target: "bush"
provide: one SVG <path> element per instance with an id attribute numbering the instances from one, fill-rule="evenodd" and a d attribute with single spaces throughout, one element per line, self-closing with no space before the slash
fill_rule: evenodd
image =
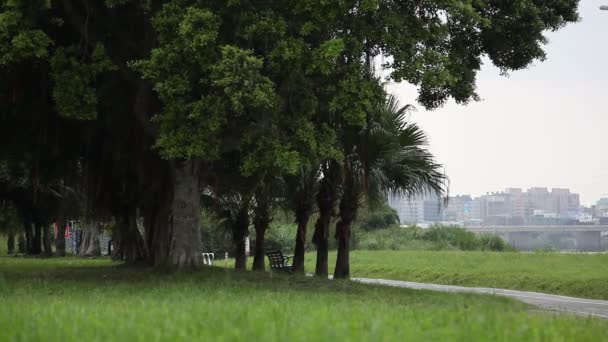
<path id="1" fill-rule="evenodd" d="M 217 258 L 220 254 L 223 258 L 224 252 L 231 252 L 233 248 L 232 245 L 232 239 L 230 231 L 226 227 L 211 219 L 207 216 L 203 216 L 201 222 L 201 235 L 203 251 L 206 252 L 211 252 L 215 253 Z"/>
<path id="2" fill-rule="evenodd" d="M 488 251 L 516 251 L 511 245 L 507 243 L 500 237 L 496 235 L 488 234 L 481 234 L 479 238 L 481 246 L 481 250 Z"/>
<path id="3" fill-rule="evenodd" d="M 293 253 L 294 248 L 295 244 L 295 237 L 297 229 L 296 225 L 292 223 L 272 223 L 266 233 L 265 240 L 265 250 L 278 249 L 285 253 L 289 254 Z M 255 239 L 255 231 L 252 234 L 252 239 Z"/>
<path id="4" fill-rule="evenodd" d="M 452 227 L 434 226 L 429 228 L 424 232 L 423 239 L 425 240 L 437 242 L 445 242 L 461 250 L 477 250 L 480 246 L 479 240 L 475 234 L 458 227 Z"/>
<path id="5" fill-rule="evenodd" d="M 360 209 L 357 220 L 353 225 L 353 230 L 358 231 L 358 230 L 365 231 L 371 231 L 391 228 L 399 225 L 399 218 L 396 211 L 385 203 L 383 203 L 378 206 L 370 209 L 367 204 Z"/>
<path id="6" fill-rule="evenodd" d="M 357 249 L 370 250 L 472 250 L 495 251 L 514 251 L 515 249 L 498 236 L 492 235 L 477 235 L 462 228 L 458 227 L 450 227 L 436 226 L 426 229 L 422 229 L 415 226 L 404 228 L 397 227 L 367 232 L 361 232 L 356 235 L 356 241 L 355 245 Z"/>

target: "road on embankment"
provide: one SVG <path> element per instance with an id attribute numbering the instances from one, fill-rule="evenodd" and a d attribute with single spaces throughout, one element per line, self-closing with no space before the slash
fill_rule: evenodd
<path id="1" fill-rule="evenodd" d="M 585 299 L 565 296 L 541 293 L 503 289 L 476 287 L 469 287 L 413 282 L 393 280 L 364 278 L 353 278 L 350 280 L 362 283 L 379 285 L 445 292 L 458 292 L 487 294 L 503 296 L 513 298 L 546 310 L 559 311 L 573 313 L 579 315 L 608 319 L 608 300 L 603 300 Z"/>

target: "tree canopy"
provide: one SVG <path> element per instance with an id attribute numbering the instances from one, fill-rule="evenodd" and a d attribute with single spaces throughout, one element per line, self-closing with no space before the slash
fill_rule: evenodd
<path id="1" fill-rule="evenodd" d="M 577 0 L 453 1 L 356 0 L 348 1 L 305 0 L 297 1 L 127 0 L 84 1 L 64 0 L 0 0 L 0 107 L 1 135 L 0 160 L 10 170 L 21 170 L 22 177 L 1 177 L 1 198 L 14 201 L 31 216 L 41 207 L 49 208 L 37 219 L 41 225 L 64 220 L 72 214 L 114 222 L 115 257 L 131 262 L 142 260 L 157 266 L 196 267 L 200 262 L 200 224 L 201 196 L 205 194 L 220 198 L 225 191 L 238 193 L 241 199 L 250 197 L 255 207 L 242 208 L 244 215 L 258 215 L 258 226 L 266 226 L 272 210 L 268 197 L 284 196 L 299 226 L 296 236 L 296 264 L 303 268 L 303 244 L 309 219 L 317 207 L 320 213 L 315 230 L 315 245 L 326 246 L 327 226 L 335 214 L 340 216 L 338 239 L 345 249 L 349 242 L 347 228 L 355 217 L 362 193 L 396 191 L 412 194 L 429 188 L 443 195 L 446 179 L 429 153 L 419 147 L 425 135 L 402 115 L 387 96 L 383 81 L 407 82 L 418 87 L 418 103 L 431 110 L 451 99 L 463 104 L 477 99 L 476 77 L 485 56 L 504 73 L 528 67 L 532 62 L 545 60 L 546 33 L 578 20 Z M 80 213 L 70 212 L 67 202 L 71 193 L 80 195 L 85 206 Z M 14 195 L 23 177 L 28 178 L 19 202 Z M 241 238 L 248 227 L 235 231 L 237 251 L 242 249 Z M 280 192 L 269 191 L 275 184 L 288 190 Z"/>

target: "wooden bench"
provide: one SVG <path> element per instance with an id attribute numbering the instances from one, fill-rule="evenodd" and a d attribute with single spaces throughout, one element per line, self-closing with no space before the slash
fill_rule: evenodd
<path id="1" fill-rule="evenodd" d="M 293 272 L 293 266 L 288 263 L 289 259 L 293 259 L 293 256 L 286 256 L 279 250 L 275 250 L 273 251 L 269 251 L 265 253 L 269 260 L 271 273 L 273 271 L 289 272 L 287 273 Z"/>

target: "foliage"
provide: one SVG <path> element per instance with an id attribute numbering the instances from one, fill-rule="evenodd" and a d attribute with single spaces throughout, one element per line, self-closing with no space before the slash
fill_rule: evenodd
<path id="1" fill-rule="evenodd" d="M 370 231 L 389 228 L 399 224 L 399 218 L 396 211 L 387 204 L 385 200 L 380 202 L 382 203 L 371 206 L 367 202 L 363 204 L 357 217 L 357 219 L 353 227 L 353 231 Z"/>
<path id="2" fill-rule="evenodd" d="M 497 252 L 506 251 L 514 251 L 514 248 L 499 237 L 494 235 L 477 235 L 462 228 L 454 227 L 435 226 L 427 229 L 422 229 L 415 226 L 404 228 L 395 226 L 393 228 L 361 233 L 355 235 L 355 248 L 363 250 L 470 250 L 495 251 Z"/>
<path id="3" fill-rule="evenodd" d="M 212 252 L 216 253 L 216 257 L 223 257 L 225 252 L 229 252 L 232 257 L 232 246 L 231 227 L 226 225 L 224 220 L 219 220 L 209 215 L 203 214 L 201 222 L 201 232 L 203 248 L 204 252 Z M 278 220 L 273 220 L 269 226 L 265 236 L 265 250 L 272 250 L 274 249 L 283 251 L 287 254 L 293 253 L 294 243 L 293 239 L 296 231 L 296 225 L 287 219 L 283 219 L 284 214 L 277 214 Z M 250 248 L 252 255 L 256 241 L 254 234 L 250 234 Z M 312 246 L 308 243 L 307 250 L 312 250 Z"/>
<path id="4" fill-rule="evenodd" d="M 225 252 L 231 251 L 232 242 L 229 233 L 229 229 L 223 225 L 221 221 L 215 219 L 209 214 L 207 210 L 203 210 L 201 217 L 201 235 L 203 252 L 208 253 L 215 253 L 216 258 L 223 258 Z"/>
<path id="5" fill-rule="evenodd" d="M 228 251 L 232 257 L 232 239 L 230 233 L 231 226 L 226 225 L 226 219 L 219 219 L 211 215 L 203 214 L 201 224 L 202 241 L 205 252 L 215 252 L 216 256 L 220 255 L 223 257 L 224 253 Z M 294 223 L 290 213 L 286 212 L 280 212 L 275 215 L 275 219 L 271 222 L 265 236 L 265 246 L 266 250 L 271 250 L 276 249 L 281 250 L 287 254 L 293 253 L 294 245 L 294 238 L 297 227 Z M 250 234 L 250 243 L 251 253 L 253 253 L 253 249 L 256 243 L 254 234 Z M 312 250 L 309 240 L 307 246 L 307 250 Z"/>
<path id="6" fill-rule="evenodd" d="M 64 117 L 83 120 L 91 120 L 97 117 L 98 97 L 96 90 L 94 87 L 96 79 L 105 72 L 111 71 L 116 69 L 109 59 L 102 44 L 97 44 L 92 52 L 90 56 L 86 56 L 88 62 L 82 62 L 83 56 L 79 56 L 79 51 L 74 47 L 66 48 L 58 48 L 55 52 L 50 61 L 51 73 L 51 77 L 54 83 L 53 92 L 53 98 L 57 107 L 57 112 Z"/>
<path id="7" fill-rule="evenodd" d="M 32 13 L 36 13 L 36 11 L 46 12 L 50 6 L 49 1 L 44 1 L 36 0 L 26 5 L 27 1 L 17 0 L 9 1 L 5 0 L 0 2 L 0 67 L 17 63 L 25 60 L 36 59 L 43 59 L 49 57 L 49 49 L 52 44 L 50 37 L 42 30 L 35 27 L 28 16 Z"/>
<path id="8" fill-rule="evenodd" d="M 385 204 L 379 208 L 371 209 L 364 206 L 353 228 L 353 234 L 352 245 L 354 249 L 363 250 L 469 250 L 501 252 L 506 251 L 516 251 L 513 247 L 498 236 L 490 234 L 477 235 L 459 227 L 436 226 L 426 229 L 415 226 L 405 227 L 399 227 L 395 211 Z M 271 223 L 266 235 L 266 249 L 279 249 L 287 253 L 293 253 L 294 244 L 293 239 L 297 229 L 297 225 L 291 221 L 290 212 L 281 212 L 276 215 L 276 220 Z M 204 219 L 201 225 L 201 229 L 205 251 L 212 251 L 220 254 L 231 250 L 230 245 L 229 226 L 223 226 L 224 220 L 207 215 L 203 215 Z M 305 245 L 307 251 L 313 251 L 314 247 L 310 242 L 310 235 Z M 337 244 L 333 240 L 328 249 L 333 250 L 337 248 Z M 251 236 L 251 243 L 255 245 L 255 237 Z M 314 218 L 308 222 L 311 226 Z"/>
<path id="9" fill-rule="evenodd" d="M 392 211 L 386 211 L 384 212 L 375 212 L 370 215 L 365 222 L 361 223 L 361 229 L 367 231 L 387 228 L 393 226 L 398 223 L 398 218 L 396 214 Z"/>
<path id="10" fill-rule="evenodd" d="M 418 102 L 427 109 L 438 108 L 450 98 L 461 104 L 477 98 L 475 87 L 482 56 L 487 56 L 503 73 L 524 68 L 544 57 L 545 31 L 558 29 L 578 19 L 577 0 L 550 1 L 530 0 L 507 2 L 484 0 L 465 2 L 455 0 L 415 2 L 379 0 L 353 1 L 306 0 L 281 2 L 255 1 L 170 0 L 156 1 L 109 0 L 99 1 L 0 0 L 0 118 L 2 125 L 0 161 L 22 166 L 29 187 L 17 189 L 18 176 L 2 184 L 2 198 L 17 201 L 20 209 L 48 224 L 53 219 L 65 219 L 71 206 L 65 200 L 69 189 L 85 195 L 86 214 L 120 221 L 121 246 L 132 251 L 128 261 L 146 257 L 151 264 L 160 265 L 167 255 L 190 255 L 179 263 L 196 265 L 198 252 L 173 250 L 199 247 L 173 240 L 188 237 L 171 228 L 183 218 L 171 219 L 171 209 L 184 207 L 189 214 L 199 212 L 180 202 L 180 183 L 204 180 L 203 189 L 223 187 L 240 202 L 240 215 L 247 217 L 256 192 L 280 179 L 288 185 L 286 199 L 302 227 L 314 212 L 314 200 L 323 164 L 336 163 L 345 180 L 331 186 L 340 197 L 341 238 L 348 238 L 363 194 L 372 195 L 392 191 L 413 194 L 429 187 L 436 192 L 443 192 L 446 180 L 425 146 L 425 135 L 414 123 L 404 121 L 405 107 L 399 108 L 394 100 L 385 98 L 384 81 L 406 82 L 418 87 Z M 143 217 L 143 237 L 133 223 Z M 178 166 L 193 166 L 176 173 Z M 386 56 L 384 65 L 376 62 Z M 40 203 L 52 204 L 42 209 Z"/>
<path id="11" fill-rule="evenodd" d="M 449 245 L 461 250 L 474 250 L 479 248 L 479 240 L 474 233 L 467 231 L 463 228 L 455 227 L 450 227 L 434 226 L 425 230 L 423 237 L 424 240 L 442 243 Z"/>
<path id="12" fill-rule="evenodd" d="M 205 268 L 197 272 L 179 273 L 156 272 L 145 268 L 117 267 L 106 259 L 86 260 L 69 258 L 62 260 L 46 260 L 26 258 L 0 258 L 0 323 L 3 339 L 61 341 L 104 339 L 109 340 L 236 340 L 249 339 L 269 341 L 321 341 L 345 339 L 351 341 L 384 340 L 388 341 L 407 340 L 551 341 L 557 340 L 599 341 L 608 339 L 608 324 L 602 320 L 538 312 L 521 303 L 494 296 L 434 292 L 364 285 L 350 282 L 326 281 L 308 277 L 270 277 L 266 274 L 239 274 L 219 268 Z M 361 259 L 357 264 L 366 264 Z"/>
<path id="13" fill-rule="evenodd" d="M 294 237 L 296 233 L 297 226 L 292 223 L 285 223 L 277 222 L 271 224 L 267 233 L 265 245 L 267 250 L 279 249 L 280 250 L 287 254 L 293 254 L 294 250 Z M 311 251 L 312 249 L 309 243 L 308 247 Z"/>
<path id="14" fill-rule="evenodd" d="M 483 234 L 478 237 L 481 245 L 481 250 L 486 251 L 515 251 L 514 247 L 507 243 L 500 237 L 496 235 L 490 234 Z"/>

